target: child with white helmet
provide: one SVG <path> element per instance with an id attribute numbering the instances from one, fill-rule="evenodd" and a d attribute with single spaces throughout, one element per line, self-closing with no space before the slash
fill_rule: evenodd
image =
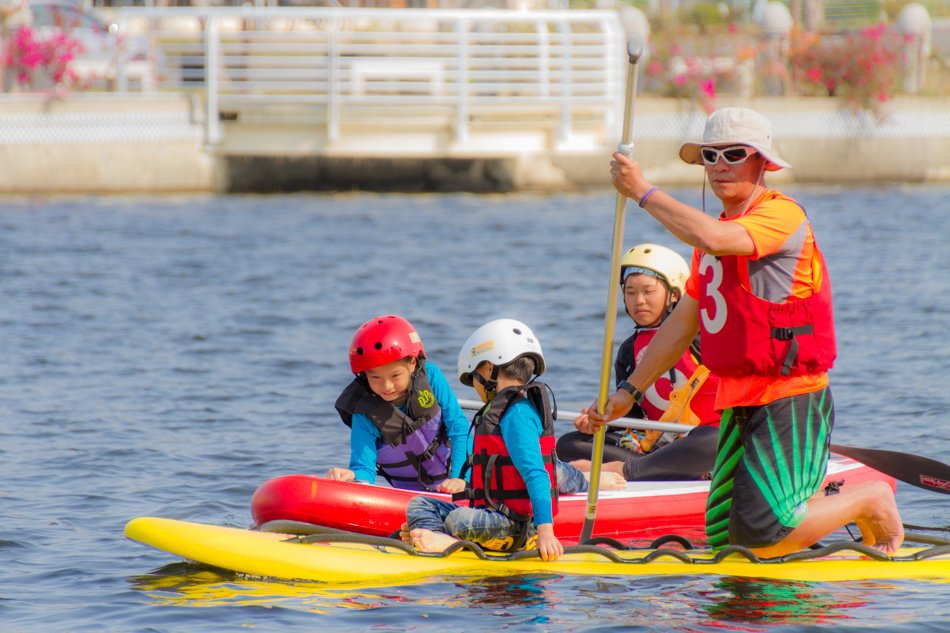
<path id="1" fill-rule="evenodd" d="M 469 500 L 469 507 L 419 495 L 409 502 L 402 538 L 423 552 L 441 552 L 459 539 L 470 540 L 496 552 L 537 547 L 542 560 L 555 560 L 563 554 L 563 547 L 554 534 L 553 518 L 557 511 L 558 490 L 555 459 L 554 414 L 547 386 L 532 379 L 545 371 L 544 358 L 539 341 L 527 325 L 512 319 L 498 319 L 485 324 L 474 332 L 461 348 L 458 361 L 459 382 L 473 387 L 485 404 L 473 419 L 474 441 L 470 462 L 472 467 L 470 488 L 455 497 Z"/>
<path id="2" fill-rule="evenodd" d="M 453 493 L 465 489 L 465 482 L 460 476 L 469 452 L 468 432 L 469 423 L 447 381 L 437 366 L 426 359 L 420 336 L 408 321 L 396 315 L 382 315 L 365 322 L 354 334 L 349 350 L 350 365 L 355 378 L 342 392 L 335 405 L 343 420 L 351 429 L 349 468 L 332 467 L 327 474 L 329 479 L 374 483 L 378 472 L 395 488 Z"/>
<path id="3" fill-rule="evenodd" d="M 717 379 L 701 366 L 697 342 L 669 370 L 664 377 L 655 382 L 625 415 L 630 417 L 697 425 L 694 429 L 674 442 L 672 434 L 646 433 L 608 433 L 603 455 L 603 471 L 621 473 L 627 481 L 694 479 L 701 478 L 712 470 L 715 460 L 719 420 L 714 404 Z M 635 324 L 634 333 L 619 346 L 615 360 L 615 371 L 618 388 L 622 387 L 659 328 L 682 295 L 690 271 L 687 262 L 673 250 L 657 244 L 640 244 L 629 249 L 621 259 L 621 290 L 626 311 Z M 575 421 L 576 430 L 561 437 L 557 445 L 558 454 L 582 469 L 589 469 L 593 435 L 585 409 Z"/>

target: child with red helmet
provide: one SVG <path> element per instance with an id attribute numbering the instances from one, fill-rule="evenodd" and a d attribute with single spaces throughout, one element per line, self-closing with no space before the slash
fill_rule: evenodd
<path id="1" fill-rule="evenodd" d="M 466 482 L 459 477 L 470 451 L 468 432 L 469 423 L 441 370 L 426 359 L 421 339 L 415 329 L 407 320 L 395 315 L 382 315 L 369 320 L 356 330 L 349 349 L 350 366 L 355 377 L 338 398 L 335 405 L 345 424 L 351 428 L 349 468 L 331 468 L 326 475 L 330 479 L 373 483 L 378 472 L 394 487 L 413 490 L 433 490 L 450 493 L 462 491 Z"/>

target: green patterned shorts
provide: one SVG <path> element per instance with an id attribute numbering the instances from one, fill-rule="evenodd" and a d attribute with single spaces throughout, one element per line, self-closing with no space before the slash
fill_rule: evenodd
<path id="1" fill-rule="evenodd" d="M 826 387 L 818 391 L 780 399 L 766 405 L 728 409 L 723 412 L 719 435 L 717 457 L 706 507 L 706 531 L 710 547 L 721 548 L 731 544 L 752 547 L 765 547 L 779 542 L 801 523 L 806 513 L 808 499 L 821 489 L 826 470 L 834 418 L 834 406 L 830 389 Z"/>

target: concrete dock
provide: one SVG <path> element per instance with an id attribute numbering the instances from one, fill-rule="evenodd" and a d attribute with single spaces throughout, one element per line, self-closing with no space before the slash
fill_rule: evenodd
<path id="1" fill-rule="evenodd" d="M 536 126 L 522 117 L 506 124 L 472 122 L 466 143 L 452 142 L 450 125 L 402 126 L 388 130 L 369 111 L 361 124 L 350 123 L 341 138 L 331 142 L 314 122 L 296 119 L 262 122 L 222 121 L 219 143 L 207 144 L 203 110 L 193 96 L 169 94 L 146 95 L 78 94 L 54 101 L 35 95 L 15 95 L 0 100 L 0 190 L 3 194 L 217 192 L 267 192 L 300 190 L 469 191 L 560 190 L 609 185 L 607 161 L 615 143 L 607 139 L 573 147 L 557 143 L 547 126 Z M 883 183 L 887 182 L 950 182 L 950 98 L 901 98 L 889 103 L 890 116 L 883 122 L 847 111 L 834 99 L 775 98 L 717 105 L 744 105 L 760 110 L 772 121 L 778 148 L 795 167 L 772 176 L 773 182 Z M 637 98 L 634 121 L 635 155 L 647 168 L 648 177 L 660 184 L 696 183 L 697 170 L 680 162 L 676 153 L 681 142 L 700 138 L 705 115 L 693 105 L 671 99 Z"/>

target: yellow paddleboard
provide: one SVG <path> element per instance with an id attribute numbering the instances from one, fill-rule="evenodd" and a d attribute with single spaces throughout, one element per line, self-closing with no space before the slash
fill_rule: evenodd
<path id="1" fill-rule="evenodd" d="M 424 578 L 470 575 L 482 576 L 542 573 L 601 576 L 717 575 L 807 581 L 830 581 L 880 579 L 913 579 L 943 582 L 950 580 L 950 553 L 938 557 L 909 561 L 879 561 L 848 551 L 817 559 L 777 563 L 754 563 L 737 553 L 718 562 L 707 562 L 715 555 L 707 550 L 692 550 L 686 553 L 696 563 L 684 562 L 665 556 L 648 563 L 613 562 L 595 553 L 570 553 L 555 562 L 545 562 L 536 557 L 513 560 L 483 560 L 467 550 L 444 557 L 414 555 L 392 547 L 345 543 L 303 543 L 287 541 L 293 536 L 160 518 L 144 517 L 131 520 L 126 526 L 125 533 L 129 538 L 189 560 L 258 577 L 319 581 L 334 584 L 350 583 L 396 585 Z M 624 560 L 640 559 L 649 554 L 648 549 L 615 552 Z M 903 548 L 897 557 L 912 556 L 920 548 Z"/>

